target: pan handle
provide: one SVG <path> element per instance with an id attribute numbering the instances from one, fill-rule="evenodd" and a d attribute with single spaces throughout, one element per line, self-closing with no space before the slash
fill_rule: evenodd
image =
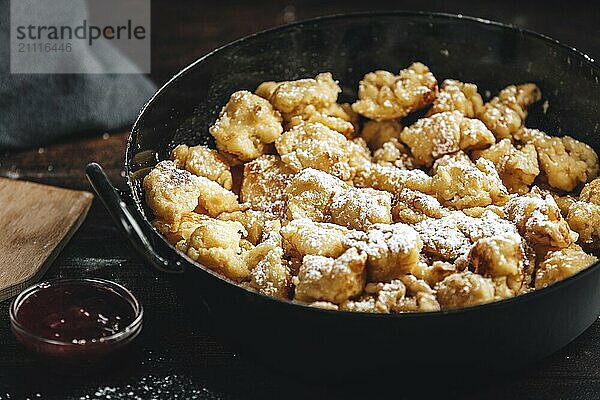
<path id="1" fill-rule="evenodd" d="M 155 268 L 162 272 L 169 273 L 181 273 L 185 270 L 180 261 L 173 262 L 163 257 L 157 252 L 144 232 L 127 207 L 121 196 L 112 184 L 100 165 L 94 162 L 86 166 L 86 175 L 91 185 L 115 222 L 120 228 L 138 253 Z"/>

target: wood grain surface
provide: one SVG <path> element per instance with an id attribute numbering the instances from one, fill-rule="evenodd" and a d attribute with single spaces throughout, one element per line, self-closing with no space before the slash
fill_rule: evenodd
<path id="1" fill-rule="evenodd" d="M 39 280 L 80 225 L 91 206 L 93 196 L 90 192 L 70 190 L 23 181 L 0 178 L 0 225 L 2 229 L 0 244 L 0 301 L 7 299 Z"/>
<path id="2" fill-rule="evenodd" d="M 368 381 L 357 376 L 353 384 L 319 383 L 286 374 L 286 370 L 258 364 L 242 355 L 211 333 L 210 327 L 188 307 L 172 281 L 148 269 L 123 238 L 98 200 L 94 199 L 87 218 L 47 272 L 48 277 L 98 277 L 116 281 L 131 289 L 145 306 L 144 327 L 126 360 L 98 374 L 80 377 L 65 377 L 53 373 L 19 345 L 10 332 L 8 321 L 9 301 L 0 302 L 0 399 L 233 399 L 405 399 L 420 398 L 473 400 L 538 399 L 600 399 L 600 321 L 563 349 L 542 362 L 510 375 L 491 376 L 485 381 L 468 376 L 452 385 L 441 386 L 435 377 L 445 372 L 436 369 L 436 360 L 431 360 L 431 370 L 422 372 L 429 380 L 425 386 L 407 382 L 400 376 L 393 382 Z M 152 0 L 152 77 L 159 85 L 190 62 L 216 47 L 253 32 L 298 19 L 340 12 L 385 9 L 403 9 L 453 12 L 493 19 L 540 31 L 581 49 L 596 59 L 600 54 L 600 7 L 581 2 L 513 1 L 491 3 L 462 0 L 423 0 L 418 2 L 374 0 L 368 2 L 351 0 L 340 2 L 306 1 L 269 2 L 262 0 L 244 3 L 224 0 L 214 4 L 200 1 L 182 1 Z M 93 132 L 88 139 L 72 138 L 46 148 L 0 155 L 0 176 L 16 177 L 81 190 L 90 190 L 83 172 L 86 162 L 100 161 L 113 181 L 120 183 L 126 132 L 102 136 L 102 132 Z"/>

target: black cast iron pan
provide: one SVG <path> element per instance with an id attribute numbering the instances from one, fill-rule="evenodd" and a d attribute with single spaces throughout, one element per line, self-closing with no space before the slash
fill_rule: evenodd
<path id="1" fill-rule="evenodd" d="M 90 164 L 87 169 L 89 179 L 108 209 L 140 254 L 159 270 L 172 273 L 192 298 L 203 298 L 213 325 L 221 335 L 238 344 L 238 348 L 277 366 L 297 370 L 345 373 L 366 369 L 399 370 L 404 367 L 462 371 L 485 368 L 517 368 L 551 354 L 571 341 L 593 323 L 600 311 L 600 268 L 597 264 L 553 286 L 508 300 L 454 311 L 392 315 L 383 315 L 327 311 L 266 297 L 238 286 L 192 261 L 169 245 L 149 224 L 150 216 L 144 205 L 140 180 L 158 160 L 166 159 L 177 144 L 212 144 L 208 129 L 232 92 L 242 89 L 254 90 L 259 83 L 268 80 L 289 80 L 312 76 L 323 71 L 331 71 L 342 85 L 344 98 L 354 99 L 358 82 L 365 73 L 379 68 L 397 72 L 413 61 L 422 61 L 430 67 L 440 82 L 446 77 L 477 83 L 481 93 L 494 93 L 508 84 L 532 81 L 541 87 L 549 107 L 546 115 L 541 106 L 533 107 L 527 124 L 555 135 L 569 134 L 600 151 L 598 112 L 600 108 L 599 65 L 584 54 L 539 34 L 484 20 L 443 14 L 395 12 L 326 17 L 281 27 L 246 37 L 212 52 L 183 70 L 157 92 L 143 109 L 132 130 L 125 155 L 125 168 L 129 181 L 129 191 L 117 194 L 97 164 Z"/>

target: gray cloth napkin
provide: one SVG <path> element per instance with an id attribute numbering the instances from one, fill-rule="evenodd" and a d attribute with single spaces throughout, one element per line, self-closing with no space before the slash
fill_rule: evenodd
<path id="1" fill-rule="evenodd" d="M 10 74 L 10 0 L 0 0 L 0 149 L 22 149 L 40 146 L 62 138 L 91 133 L 99 133 L 129 127 L 144 104 L 156 90 L 156 87 L 144 74 Z M 116 62 L 127 62 L 118 50 L 108 47 L 93 61 L 108 68 Z M 86 13 L 85 5 L 71 15 L 79 18 Z M 80 2 L 73 1 L 74 8 Z"/>

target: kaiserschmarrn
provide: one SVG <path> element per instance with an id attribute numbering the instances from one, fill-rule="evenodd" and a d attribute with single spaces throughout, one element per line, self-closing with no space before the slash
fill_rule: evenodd
<path id="1" fill-rule="evenodd" d="M 471 306 L 509 298 L 551 285 L 598 262 L 593 252 L 600 250 L 600 185 L 598 156 L 591 147 L 569 136 L 558 137 L 526 126 L 528 107 L 542 98 L 542 92 L 534 82 L 508 85 L 492 98 L 483 98 L 476 84 L 446 78 L 439 86 L 432 70 L 418 61 L 398 71 L 369 71 L 358 84 L 358 98 L 351 104 L 339 100 L 342 90 L 332 74 L 326 71 L 305 79 L 263 82 L 253 93 L 244 89 L 233 93 L 208 131 L 215 138 L 215 148 L 190 142 L 173 147 L 170 160 L 160 161 L 143 179 L 146 201 L 154 216 L 153 226 L 175 247 L 196 262 L 245 287 L 265 295 L 330 310 L 381 313 L 429 312 Z"/>

